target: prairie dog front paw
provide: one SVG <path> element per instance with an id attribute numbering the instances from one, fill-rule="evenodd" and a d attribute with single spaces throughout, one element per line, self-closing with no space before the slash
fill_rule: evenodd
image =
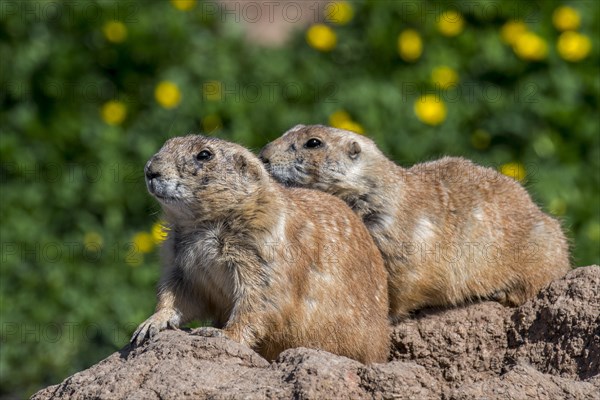
<path id="1" fill-rule="evenodd" d="M 181 318 L 178 312 L 174 310 L 160 310 L 151 316 L 138 327 L 132 336 L 130 341 L 132 344 L 139 345 L 147 338 L 152 338 L 159 332 L 168 328 L 178 328 Z"/>

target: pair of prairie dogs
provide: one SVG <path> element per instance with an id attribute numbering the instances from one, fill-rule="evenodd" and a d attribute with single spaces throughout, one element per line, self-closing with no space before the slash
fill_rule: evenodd
<path id="1" fill-rule="evenodd" d="M 261 151 L 260 160 L 243 147 L 213 138 L 194 136 L 170 139 L 146 165 L 147 187 L 160 203 L 172 230 L 163 248 L 164 273 L 159 289 L 157 311 L 137 329 L 132 340 L 138 343 L 169 326 L 176 327 L 192 319 L 211 318 L 226 336 L 252 347 L 267 358 L 273 359 L 286 348 L 302 346 L 319 348 L 367 363 L 386 361 L 389 349 L 388 314 L 394 322 L 407 316 L 410 311 L 426 306 L 453 305 L 476 298 L 494 298 L 509 306 L 522 303 L 553 279 L 563 275 L 569 269 L 568 246 L 558 223 L 540 211 L 520 185 L 490 169 L 479 167 L 463 159 L 449 158 L 403 170 L 385 157 L 370 139 L 326 126 L 296 126 Z M 284 186 L 273 182 L 266 170 Z"/>

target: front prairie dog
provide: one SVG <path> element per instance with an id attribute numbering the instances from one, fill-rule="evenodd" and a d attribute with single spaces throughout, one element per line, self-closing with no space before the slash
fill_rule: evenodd
<path id="1" fill-rule="evenodd" d="M 389 273 L 390 305 L 392 318 L 396 321 L 402 319 L 411 311 L 427 306 L 448 306 L 479 298 L 493 298 L 506 305 L 520 305 L 552 280 L 564 275 L 570 268 L 567 242 L 558 222 L 544 213 L 534 204 L 526 191 L 514 180 L 491 169 L 478 166 L 465 159 L 447 157 L 405 169 L 388 160 L 370 139 L 354 133 L 329 127 L 298 125 L 264 148 L 260 155 L 273 176 L 283 183 L 321 190 L 343 199 L 364 221 L 380 250 Z"/>
<path id="2" fill-rule="evenodd" d="M 157 311 L 133 334 L 132 342 L 138 343 L 168 327 L 177 327 L 193 319 L 212 319 L 215 327 L 222 328 L 225 335 L 254 349 L 267 359 L 274 359 L 282 350 L 301 346 L 321 349 L 366 363 L 386 361 L 389 350 L 387 275 L 380 253 L 360 219 L 339 199 L 318 191 L 285 188 L 271 178 L 257 157 L 241 146 L 218 139 L 199 136 L 171 138 L 145 167 L 148 190 L 162 206 L 170 231 L 163 248 L 164 272 L 159 286 Z"/>

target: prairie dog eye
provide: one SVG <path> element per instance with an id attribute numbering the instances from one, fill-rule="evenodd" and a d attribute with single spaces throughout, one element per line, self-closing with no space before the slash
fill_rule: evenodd
<path id="1" fill-rule="evenodd" d="M 317 148 L 322 146 L 322 141 L 316 138 L 311 138 L 305 143 L 304 147 L 307 148 Z"/>
<path id="2" fill-rule="evenodd" d="M 213 156 L 213 154 L 209 151 L 207 150 L 203 150 L 196 155 L 196 159 L 200 161 L 206 161 L 210 160 Z"/>

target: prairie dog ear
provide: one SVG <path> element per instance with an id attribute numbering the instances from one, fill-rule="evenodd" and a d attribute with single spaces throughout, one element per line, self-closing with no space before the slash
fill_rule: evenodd
<path id="1" fill-rule="evenodd" d="M 239 172 L 241 176 L 243 176 L 256 181 L 260 180 L 263 174 L 262 165 L 261 167 L 260 161 L 252 159 L 243 154 L 236 154 L 234 157 L 234 166 L 235 170 Z"/>
<path id="2" fill-rule="evenodd" d="M 351 159 L 355 159 L 357 158 L 361 151 L 361 147 L 359 143 L 355 141 L 353 141 L 349 144 L 348 149 L 348 154 Z"/>

